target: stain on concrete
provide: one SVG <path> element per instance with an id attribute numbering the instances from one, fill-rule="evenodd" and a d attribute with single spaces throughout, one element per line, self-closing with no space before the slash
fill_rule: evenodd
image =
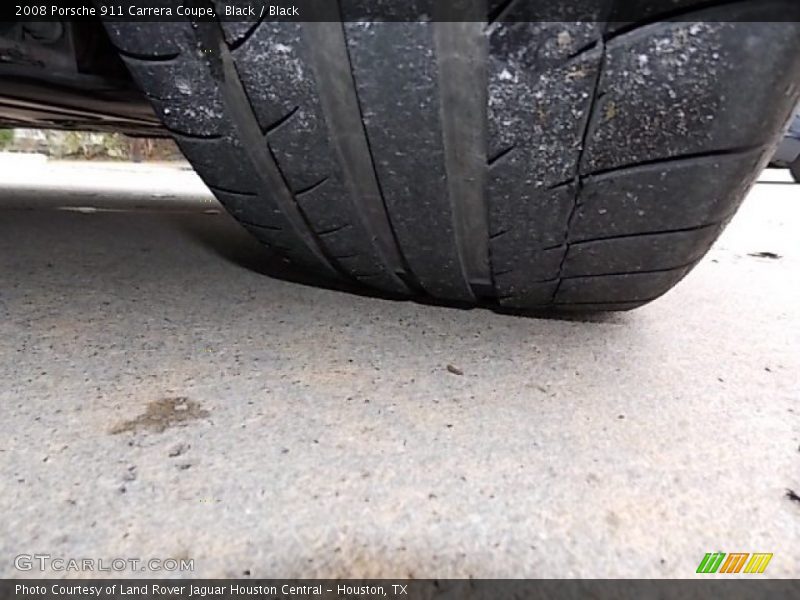
<path id="1" fill-rule="evenodd" d="M 208 417 L 210 413 L 204 409 L 196 402 L 184 397 L 175 397 L 160 399 L 149 403 L 144 413 L 131 420 L 124 421 L 114 426 L 109 433 L 113 435 L 128 432 L 148 431 L 157 433 L 161 433 L 169 428 L 177 426 L 185 426 L 187 422 Z"/>

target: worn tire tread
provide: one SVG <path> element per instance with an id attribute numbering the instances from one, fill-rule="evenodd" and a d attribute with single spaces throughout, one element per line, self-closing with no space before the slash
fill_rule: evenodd
<path id="1" fill-rule="evenodd" d="M 319 4 L 330 18 L 316 23 L 108 23 L 108 29 L 126 64 L 193 166 L 222 203 L 254 235 L 290 263 L 382 293 L 525 312 L 548 310 L 628 310 L 656 299 L 680 281 L 705 255 L 734 213 L 765 163 L 800 93 L 800 18 L 788 23 L 785 15 L 799 8 L 790 0 L 682 1 L 672 12 L 648 14 L 641 22 L 614 22 L 621 0 L 601 1 L 596 20 L 546 24 L 525 17 L 536 5 L 518 0 L 460 0 L 463 8 L 486 11 L 483 25 L 442 19 L 418 23 L 356 22 L 346 19 L 358 0 Z M 466 87 L 473 93 L 466 99 L 457 93 Z"/>

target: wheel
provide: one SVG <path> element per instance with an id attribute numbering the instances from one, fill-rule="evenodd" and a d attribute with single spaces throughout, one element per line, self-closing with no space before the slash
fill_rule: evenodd
<path id="1" fill-rule="evenodd" d="M 795 160 L 789 167 L 791 173 L 795 182 L 800 183 L 800 155 Z"/>
<path id="2" fill-rule="evenodd" d="M 551 23 L 524 21 L 529 3 L 515 2 L 480 22 L 366 22 L 347 19 L 359 0 L 320 3 L 344 16 L 345 22 L 180 23 L 106 23 L 132 74 L 193 166 L 225 207 L 257 238 L 293 265 L 395 296 L 430 298 L 461 305 L 482 305 L 533 312 L 545 309 L 622 310 L 640 306 L 666 293 L 702 258 L 733 214 L 763 166 L 800 94 L 800 17 L 789 23 L 786 14 L 799 12 L 795 0 L 752 0 L 672 15 L 668 21 Z"/>

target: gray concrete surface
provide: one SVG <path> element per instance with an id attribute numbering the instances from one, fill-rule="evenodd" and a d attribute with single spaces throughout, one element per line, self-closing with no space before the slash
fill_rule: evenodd
<path id="1" fill-rule="evenodd" d="M 196 576 L 581 577 L 690 577 L 706 551 L 775 553 L 765 576 L 800 576 L 800 503 L 787 497 L 787 488 L 800 493 L 800 191 L 783 172 L 768 172 L 754 191 L 724 236 L 700 266 L 672 293 L 638 311 L 587 320 L 539 320 L 373 299 L 266 277 L 251 269 L 266 259 L 259 247 L 187 179 L 187 195 L 149 196 L 146 176 L 138 192 L 103 191 L 103 177 L 88 167 L 83 187 L 34 189 L 19 182 L 0 193 L 0 574 L 8 577 L 64 574 L 15 571 L 13 557 L 27 552 L 67 558 L 193 558 Z M 773 252 L 781 258 L 750 256 L 760 252 Z"/>

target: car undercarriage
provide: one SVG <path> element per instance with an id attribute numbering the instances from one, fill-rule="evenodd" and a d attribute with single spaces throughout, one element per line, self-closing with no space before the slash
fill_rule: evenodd
<path id="1" fill-rule="evenodd" d="M 0 24 L 0 79 L 3 83 L 0 93 L 0 127 L 7 128 L 21 127 L 122 132 L 133 136 L 164 136 L 165 132 L 148 101 L 132 80 L 129 73 L 111 44 L 100 20 L 82 20 L 54 22 L 20 21 Z"/>

